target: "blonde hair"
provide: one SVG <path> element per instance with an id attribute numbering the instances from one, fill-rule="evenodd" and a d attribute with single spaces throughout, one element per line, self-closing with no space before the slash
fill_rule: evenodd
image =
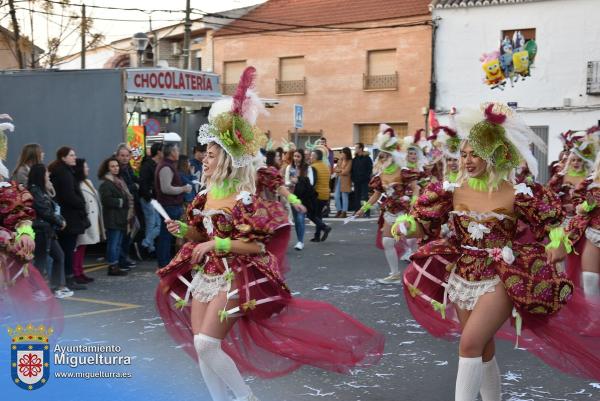
<path id="1" fill-rule="evenodd" d="M 510 179 L 506 175 L 497 172 L 494 165 L 486 160 L 482 159 L 486 164 L 486 171 L 488 175 L 488 186 L 490 192 L 499 188 L 502 181 Z M 467 182 L 470 177 L 466 170 L 465 164 L 461 155 L 458 160 L 459 162 L 459 166 L 457 178 L 457 184 L 462 185 Z M 463 139 L 460 144 L 459 148 L 461 152 L 469 144 L 468 139 Z"/>
<path id="2" fill-rule="evenodd" d="M 571 163 L 574 158 L 577 158 L 581 160 L 582 164 L 581 170 L 587 172 L 588 168 L 588 162 L 575 153 L 574 152 L 570 152 L 566 162 L 561 172 L 560 173 L 564 175 L 567 174 L 570 167 Z"/>
<path id="3" fill-rule="evenodd" d="M 391 159 L 393 164 L 394 161 L 392 156 L 389 152 L 381 151 L 377 154 L 377 158 L 374 165 L 373 166 L 373 174 L 378 174 L 382 172 L 385 167 L 384 168 L 384 163 L 386 163 Z M 389 156 L 388 157 L 384 162 L 380 157 L 380 153 L 381 155 L 383 153 Z"/>
<path id="4" fill-rule="evenodd" d="M 597 181 L 600 180 L 600 152 L 599 152 L 596 157 L 595 163 L 594 164 L 593 177 L 593 181 Z"/>
<path id="5" fill-rule="evenodd" d="M 211 186 L 221 184 L 227 180 L 231 181 L 235 180 L 237 181 L 236 192 L 248 191 L 253 195 L 256 191 L 256 170 L 254 165 L 252 162 L 250 165 L 237 168 L 234 168 L 232 164 L 232 158 L 227 152 L 223 150 L 221 146 L 214 142 L 210 142 L 207 147 L 207 151 L 213 146 L 218 148 L 219 150 L 217 157 L 217 165 L 213 174 L 211 174 L 210 178 L 203 175 L 201 179 L 201 184 L 210 190 Z"/>

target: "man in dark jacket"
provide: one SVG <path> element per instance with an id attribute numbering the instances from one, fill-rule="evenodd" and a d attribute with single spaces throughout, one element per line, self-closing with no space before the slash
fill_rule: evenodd
<path id="1" fill-rule="evenodd" d="M 139 182 L 130 163 L 131 157 L 131 152 L 127 144 L 121 143 L 117 148 L 115 155 L 119 163 L 119 176 L 126 184 L 128 189 L 134 200 L 134 210 L 136 218 L 141 221 L 140 217 L 142 217 L 139 195 Z M 124 269 L 129 269 L 137 265 L 129 258 L 129 252 L 131 243 L 135 236 L 135 232 L 132 232 L 131 235 L 126 235 L 122 242 L 121 258 L 119 259 L 126 261 L 125 265 L 119 266 Z M 136 247 L 136 253 L 138 250 Z"/>
<path id="2" fill-rule="evenodd" d="M 181 178 L 177 171 L 177 164 L 179 157 L 179 144 L 176 142 L 165 142 L 163 146 L 163 159 L 158 165 L 156 169 L 155 182 L 155 193 L 157 201 L 161 204 L 171 219 L 179 219 L 183 213 L 184 193 L 188 193 L 192 191 L 191 185 L 183 185 Z M 158 264 L 161 268 L 165 266 L 170 262 L 171 254 L 172 235 L 168 231 L 163 220 L 158 238 L 156 251 Z"/>
<path id="3" fill-rule="evenodd" d="M 161 219 L 159 214 L 150 204 L 151 199 L 155 198 L 154 189 L 155 174 L 157 165 L 161 162 L 163 157 L 162 152 L 162 143 L 157 142 L 151 145 L 150 153 L 150 157 L 145 158 L 141 165 L 139 181 L 140 185 L 139 191 L 140 199 L 140 204 L 144 215 L 145 227 L 145 236 L 141 243 L 144 254 L 147 256 L 155 251 L 155 241 L 160 232 Z"/>
<path id="4" fill-rule="evenodd" d="M 369 197 L 369 183 L 371 178 L 373 167 L 373 162 L 367 151 L 365 152 L 363 143 L 356 143 L 355 148 L 355 156 L 352 164 L 351 177 L 355 190 L 355 198 L 359 203 L 358 208 L 362 201 L 367 201 Z M 365 212 L 365 217 L 369 217 L 369 212 Z"/>

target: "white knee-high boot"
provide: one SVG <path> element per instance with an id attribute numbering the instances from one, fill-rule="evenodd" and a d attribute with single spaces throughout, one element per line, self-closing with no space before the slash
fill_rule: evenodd
<path id="1" fill-rule="evenodd" d="M 459 357 L 458 373 L 457 374 L 455 394 L 455 401 L 475 401 L 480 390 L 482 379 L 483 369 L 482 356 L 473 358 Z"/>
<path id="2" fill-rule="evenodd" d="M 583 288 L 585 297 L 596 297 L 600 296 L 600 274 L 598 273 L 587 271 L 583 271 L 582 274 Z"/>
<path id="3" fill-rule="evenodd" d="M 215 383 L 215 377 L 210 375 L 210 371 L 219 379 L 231 389 L 237 399 L 242 400 L 249 400 L 252 395 L 250 388 L 245 383 L 239 371 L 234 362 L 221 348 L 221 340 L 216 338 L 201 334 L 194 335 L 194 343 L 199 359 L 203 361 L 210 370 L 208 377 L 204 376 L 204 369 L 202 372 L 212 397 L 214 389 L 216 396 L 223 396 L 220 385 Z"/>
<path id="4" fill-rule="evenodd" d="M 483 363 L 482 380 L 480 390 L 482 401 L 501 401 L 501 380 L 499 367 L 495 355 L 491 360 Z"/>
<path id="5" fill-rule="evenodd" d="M 382 242 L 385 256 L 389 266 L 391 275 L 399 273 L 399 260 L 397 252 L 395 248 L 395 239 L 388 237 L 383 237 Z"/>

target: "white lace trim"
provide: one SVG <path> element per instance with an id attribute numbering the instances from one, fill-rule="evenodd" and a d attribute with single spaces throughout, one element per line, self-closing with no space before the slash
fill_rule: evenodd
<path id="1" fill-rule="evenodd" d="M 246 154 L 239 157 L 232 155 L 228 149 L 228 147 L 224 146 L 220 138 L 211 133 L 213 126 L 209 124 L 205 124 L 200 127 L 198 135 L 198 144 L 207 144 L 212 142 L 216 143 L 223 149 L 227 152 L 232 159 L 232 164 L 234 168 L 238 168 L 248 166 L 254 161 L 255 155 L 250 155 Z"/>
<path id="2" fill-rule="evenodd" d="M 521 183 L 517 185 L 514 185 L 515 193 L 515 195 L 523 194 L 533 197 L 533 193 L 530 187 L 528 187 L 526 183 Z"/>
<path id="3" fill-rule="evenodd" d="M 212 235 L 214 231 L 214 226 L 212 222 L 212 216 L 218 215 L 222 215 L 230 219 L 232 219 L 230 215 L 219 209 L 209 209 L 204 211 L 197 209 L 193 209 L 191 213 L 195 216 L 199 216 L 197 215 L 203 216 L 203 224 L 208 234 Z"/>
<path id="4" fill-rule="evenodd" d="M 384 221 L 389 224 L 394 224 L 397 218 L 401 213 L 394 214 L 389 212 L 384 212 Z"/>
<path id="5" fill-rule="evenodd" d="M 492 279 L 488 280 L 474 281 L 467 281 L 452 271 L 448 280 L 447 289 L 448 299 L 455 304 L 461 309 L 466 310 L 473 310 L 480 296 L 486 293 L 494 292 L 496 284 L 500 283 L 500 279 L 497 275 Z"/>
<path id="6" fill-rule="evenodd" d="M 198 272 L 194 277 L 190 285 L 192 297 L 199 302 L 209 302 L 217 296 L 219 292 L 228 292 L 228 283 L 225 277 L 225 274 L 213 276 L 206 275 Z"/>
<path id="7" fill-rule="evenodd" d="M 588 227 L 585 231 L 585 237 L 593 243 L 596 247 L 600 248 L 600 230 L 592 228 L 593 227 Z"/>
<path id="8" fill-rule="evenodd" d="M 588 185 L 587 189 L 590 190 L 596 188 L 600 188 L 600 183 L 592 182 L 592 183 Z"/>
<path id="9" fill-rule="evenodd" d="M 510 216 L 503 214 L 492 212 L 488 212 L 480 213 L 472 211 L 450 211 L 450 214 L 454 214 L 458 216 L 465 216 L 473 218 L 479 221 L 484 220 L 491 218 L 495 218 L 501 221 L 506 218 L 510 218 Z"/>

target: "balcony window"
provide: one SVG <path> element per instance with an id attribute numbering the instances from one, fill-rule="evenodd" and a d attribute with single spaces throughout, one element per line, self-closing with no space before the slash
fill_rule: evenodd
<path id="1" fill-rule="evenodd" d="M 240 61 L 230 61 L 224 62 L 222 91 L 224 95 L 232 95 L 234 94 L 241 75 L 246 67 L 246 63 L 245 59 Z"/>
<path id="2" fill-rule="evenodd" d="M 275 91 L 277 95 L 306 94 L 306 82 L 305 73 L 304 56 L 298 57 L 290 57 L 280 58 L 279 63 L 279 79 L 276 79 L 275 84 Z"/>
<path id="3" fill-rule="evenodd" d="M 372 50 L 367 52 L 367 73 L 363 75 L 363 90 L 398 90 L 398 74 L 396 68 L 396 49 L 386 49 L 384 50 Z"/>

